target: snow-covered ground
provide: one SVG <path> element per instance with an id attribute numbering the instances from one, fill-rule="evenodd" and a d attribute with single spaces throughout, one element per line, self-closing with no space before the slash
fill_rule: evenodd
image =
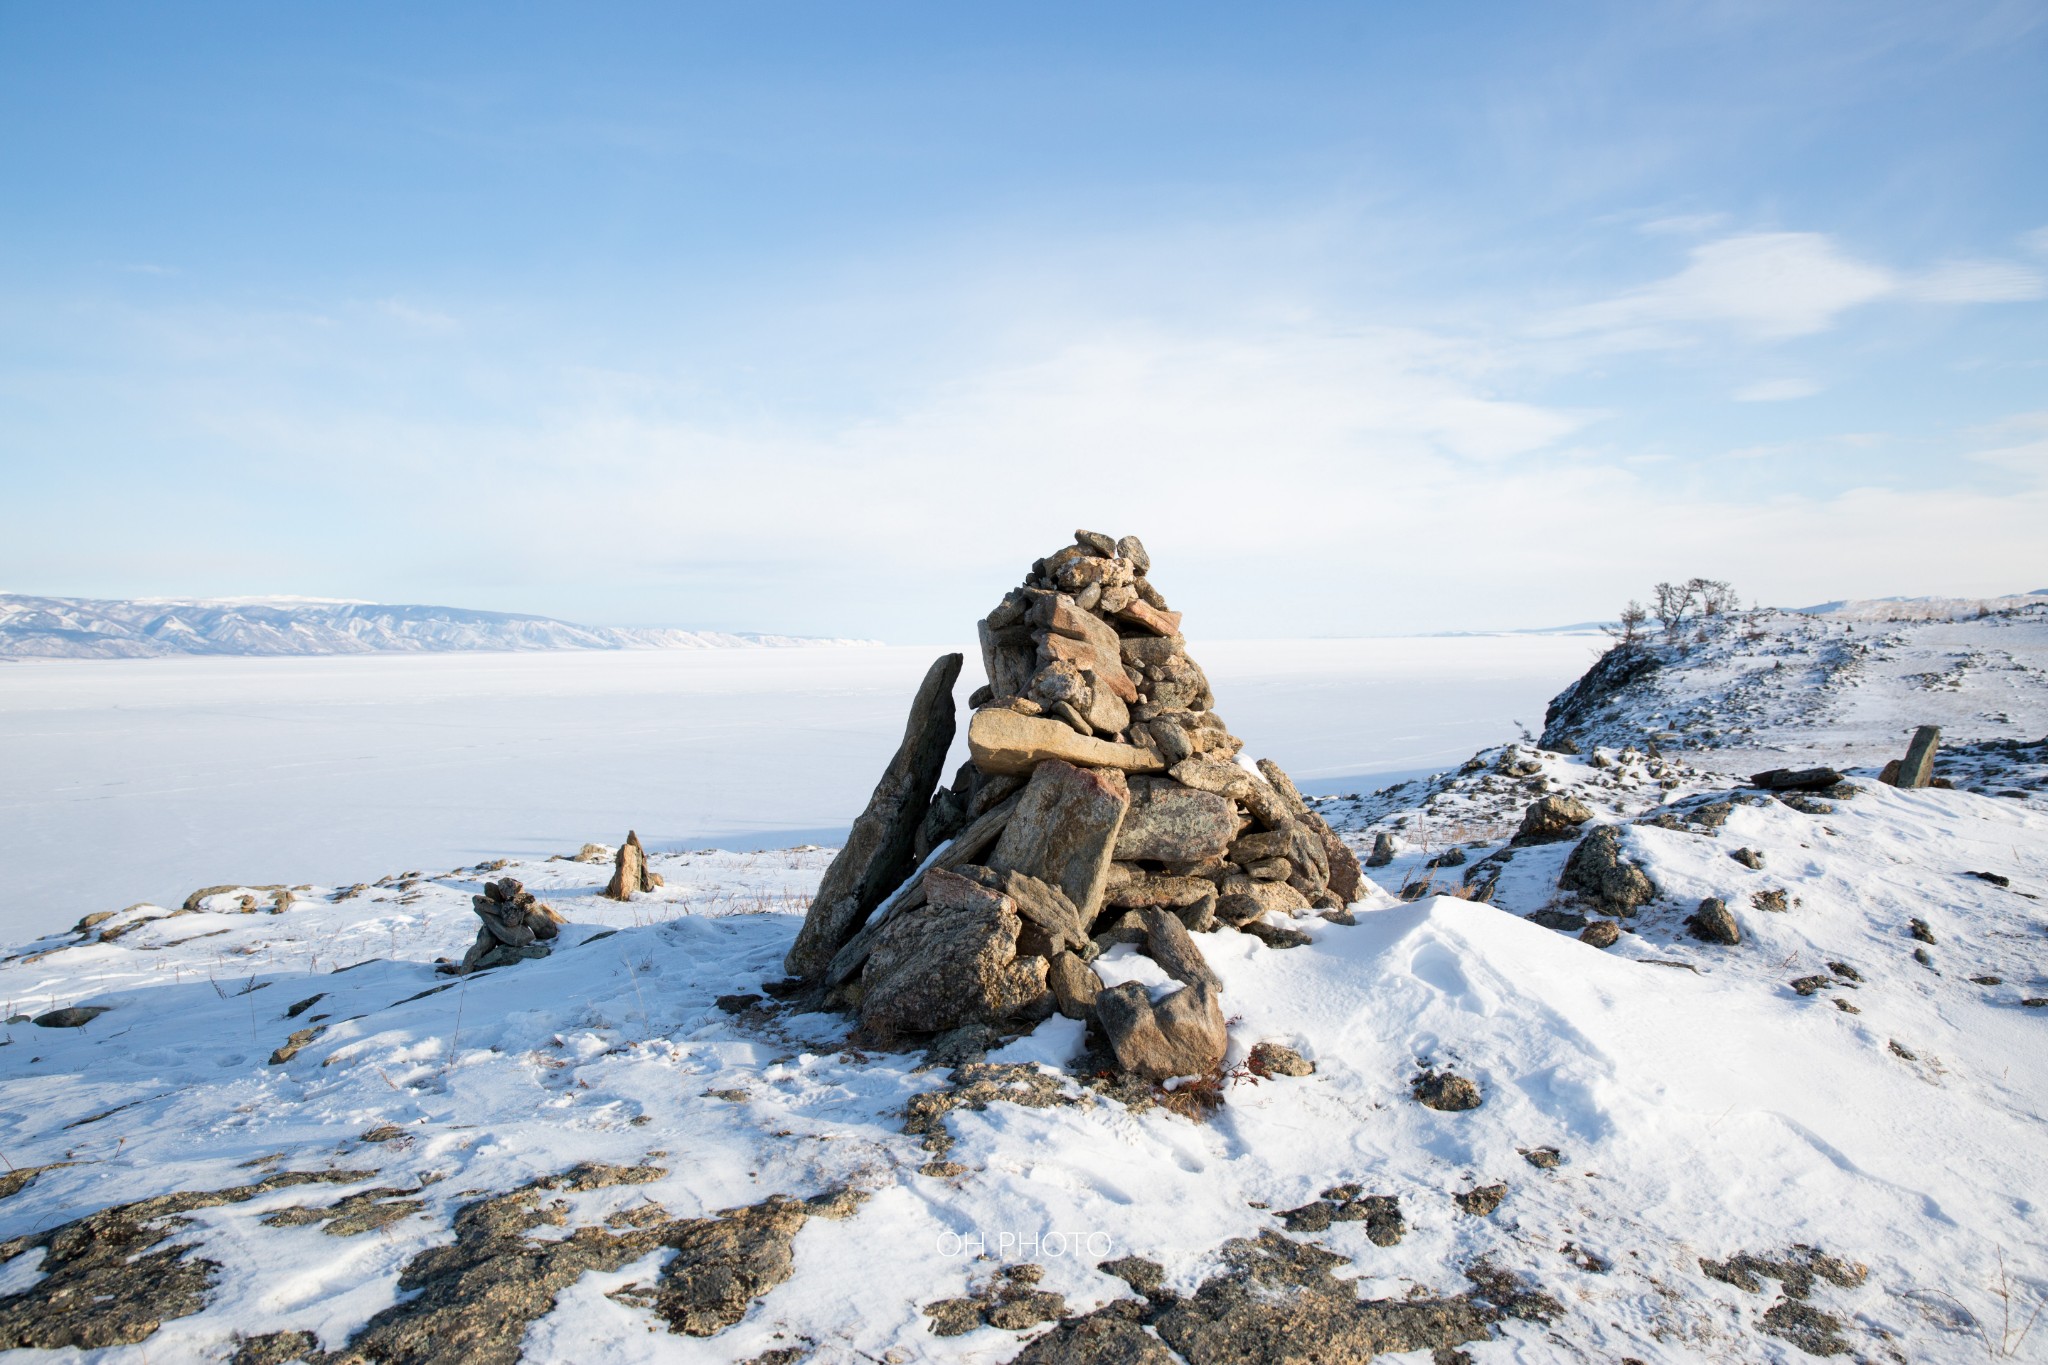
<path id="1" fill-rule="evenodd" d="M 309 886 L 274 914 L 269 890 L 223 891 L 187 914 L 146 907 L 23 947 L 0 964 L 10 1015 L 103 1006 L 81 1029 L 10 1025 L 0 1046 L 0 1153 L 29 1178 L 0 1181 L 1 1272 L 0 1330 L 62 1322 L 44 1273 L 76 1274 L 95 1243 L 77 1235 L 45 1249 L 30 1234 L 148 1195 L 240 1189 L 238 1199 L 191 1211 L 177 1238 L 218 1266 L 201 1305 L 128 1345 L 9 1354 L 8 1360 L 227 1360 L 242 1336 L 306 1354 L 433 1307 L 437 1271 L 480 1246 L 525 1275 L 557 1243 L 602 1263 L 540 1296 L 491 1300 L 529 1359 L 555 1361 L 1005 1361 L 1043 1328 L 934 1335 L 922 1310 L 1028 1261 L 1073 1315 L 1132 1296 L 1102 1262 L 1142 1256 L 1163 1268 L 1148 1316 L 1171 1332 L 1170 1291 L 1224 1304 L 1261 1234 L 1327 1249 L 1363 1298 L 1514 1308 L 1465 1349 L 1473 1361 L 1793 1361 L 1822 1351 L 1897 1363 L 2040 1357 L 2048 1329 L 2018 1336 L 2048 1292 L 2048 793 L 2021 762 L 2009 791 L 1893 790 L 1868 777 L 1882 746 L 1836 755 L 1828 727 L 1845 715 L 1918 720 L 1919 684 L 1870 666 L 1834 672 L 1826 708 L 1766 689 L 1747 720 L 1762 750 L 1626 745 L 1566 754 L 1495 745 L 1432 781 L 1318 803 L 1363 852 L 1384 831 L 1402 843 L 1350 926 L 1302 919 L 1309 945 L 1281 950 L 1229 930 L 1197 938 L 1223 983 L 1235 1063 L 1266 1040 L 1295 1048 L 1317 1065 L 1305 1078 L 1234 1078 L 1205 1122 L 1122 1102 L 1063 1072 L 1080 1026 L 1056 1019 L 993 1055 L 1021 1101 L 951 1111 L 946 1167 L 905 1123 L 911 1100 L 977 1077 L 847 1046 L 844 1021 L 763 1000 L 829 851 L 656 853 L 666 887 L 622 905 L 597 898 L 608 865 L 542 860 L 418 873 L 359 888 Z M 706 1336 L 672 1333 L 666 1292 L 722 1211 L 841 1189 L 859 1196 L 794 1233 L 788 1279 L 765 1278 Z M 1525 804 L 1545 793 L 1576 795 L 1659 891 L 1606 950 L 1522 916 L 1568 923 L 1556 882 L 1570 842 L 1503 848 Z M 468 895 L 503 875 L 517 876 L 570 921 L 554 956 L 457 982 L 432 971 L 472 936 Z M 1851 792 L 1787 801 L 1743 791 L 1696 760 L 1768 751 L 1860 769 Z M 555 1202 L 524 1242 L 489 1242 L 484 1202 L 589 1162 L 634 1169 L 516 1196 Z M 2009 624 L 1959 623 L 1939 643 L 2038 669 L 2044 652 Z M 1340 1184 L 1398 1199 L 1402 1228 L 1299 1213 Z M 1410 1098 L 1422 1068 L 1447 1068 L 1479 1085 L 1479 1108 L 1441 1113 Z M 1255 1356 L 1181 1336 L 1187 1361 L 1316 1359 L 1307 1326 Z M 1743 936 L 1732 948 L 1694 941 L 1682 921 L 1709 894 L 1727 901 Z M 2000 708 L 2018 733 L 2048 733 L 2048 688 L 2015 686 Z M 1221 709 L 1256 752 L 1271 752 L 1223 666 L 1210 665 Z M 1612 720 L 1664 721 L 1669 707 L 1631 693 Z M 1710 692 L 1679 662 L 1660 675 L 1669 698 Z M 674 1226 L 666 1244 L 638 1253 L 632 1229 Z M 332 1184 L 264 1183 L 272 1172 L 322 1173 Z M 1047 1360 L 1091 1359 L 1071 1333 Z M 1426 876 L 1452 894 L 1395 899 Z M 1766 630 L 1757 652 L 1809 647 Z M 118 1277 L 78 1283 L 113 1303 Z"/>
<path id="2" fill-rule="evenodd" d="M 900 733 L 910 696 L 940 646 L 899 648 L 389 655 L 297 659 L 158 659 L 0 664 L 0 746 L 8 777 L 0 804 L 0 940 L 26 937 L 144 899 L 175 903 L 196 887 L 238 878 L 259 882 L 356 882 L 398 870 L 556 853 L 637 830 L 652 848 L 835 842 L 860 809 Z M 1544 701 L 1586 666 L 1598 638 L 1498 638 L 1210 643 L 1197 649 L 1230 703 L 1226 715 L 1319 791 L 1365 775 L 1439 767 L 1539 723 Z M 976 651 L 960 694 L 980 682 Z"/>

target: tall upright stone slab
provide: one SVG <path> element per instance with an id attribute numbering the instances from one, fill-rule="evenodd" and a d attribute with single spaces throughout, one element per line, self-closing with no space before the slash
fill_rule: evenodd
<path id="1" fill-rule="evenodd" d="M 821 977 L 840 948 L 862 927 L 871 911 L 913 871 L 912 852 L 916 834 L 929 806 L 956 729 L 953 692 L 965 658 L 958 653 L 941 656 L 928 670 L 913 703 L 902 740 L 845 845 L 825 873 L 798 938 L 784 959 L 786 972 L 808 980 Z"/>
<path id="2" fill-rule="evenodd" d="M 1092 919 L 1100 908 L 1117 835 L 1130 800 L 1127 781 L 1119 769 L 1084 769 L 1052 758 L 1038 765 L 987 865 L 999 872 L 1019 872 L 1060 888 L 1085 919 Z"/>
<path id="3" fill-rule="evenodd" d="M 1934 726 L 1922 726 L 1917 728 L 1900 768 L 1896 785 L 1901 788 L 1923 788 L 1932 784 L 1934 760 L 1940 739 L 1940 729 Z"/>

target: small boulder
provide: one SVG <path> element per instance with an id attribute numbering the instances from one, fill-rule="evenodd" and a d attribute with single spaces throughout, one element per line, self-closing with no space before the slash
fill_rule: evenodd
<path id="1" fill-rule="evenodd" d="M 1689 933 L 1696 939 L 1706 943 L 1734 946 L 1740 943 L 1740 932 L 1734 917 L 1720 898 L 1709 897 L 1702 900 L 1697 911 L 1685 921 Z"/>
<path id="2" fill-rule="evenodd" d="M 1764 857 L 1761 852 L 1747 847 L 1742 847 L 1733 851 L 1729 856 L 1742 865 L 1752 870 L 1761 870 L 1764 865 Z"/>
<path id="3" fill-rule="evenodd" d="M 1580 941 L 1599 949 L 1605 949 L 1614 945 L 1622 935 L 1618 922 L 1611 920 L 1595 920 L 1588 923 L 1579 936 Z"/>
<path id="4" fill-rule="evenodd" d="M 1561 888 L 1574 891 L 1612 914 L 1621 917 L 1632 916 L 1639 907 L 1655 898 L 1658 889 L 1640 869 L 1622 858 L 1622 831 L 1614 825 L 1602 825 L 1584 837 L 1569 856 L 1559 882 Z"/>
<path id="5" fill-rule="evenodd" d="M 1461 1112 L 1479 1108 L 1483 1102 L 1482 1093 L 1473 1081 L 1448 1071 L 1440 1072 L 1431 1069 L 1418 1074 L 1411 1083 L 1411 1091 L 1414 1098 L 1426 1107 L 1445 1112 Z"/>
<path id="6" fill-rule="evenodd" d="M 1096 999 L 1096 1015 L 1121 1068 L 1148 1081 L 1162 1082 L 1175 1077 L 1207 1076 L 1221 1064 L 1227 1045 L 1227 1032 L 1216 991 L 1205 984 L 1187 986 L 1155 1003 L 1142 985 L 1134 982 L 1103 990 Z"/>
<path id="7" fill-rule="evenodd" d="M 1933 765 L 1940 738 L 1940 729 L 1934 726 L 1921 726 L 1916 730 L 1893 784 L 1904 789 L 1923 788 L 1933 784 Z"/>
<path id="8" fill-rule="evenodd" d="M 1583 803 L 1570 795 L 1552 794 L 1531 803 L 1525 810 L 1520 827 L 1512 842 L 1518 845 L 1548 843 L 1570 838 L 1579 826 L 1592 819 L 1594 813 Z"/>
<path id="9" fill-rule="evenodd" d="M 1181 919 L 1167 910 L 1154 908 L 1141 912 L 1146 934 L 1145 951 L 1169 976 L 1187 986 L 1205 985 L 1220 994 L 1222 984 L 1210 967 Z"/>
<path id="10" fill-rule="evenodd" d="M 1231 801 L 1218 794 L 1191 789 L 1170 780 L 1140 777 L 1129 780 L 1130 804 L 1117 836 L 1114 857 L 1120 861 L 1155 860 L 1169 862 L 1195 862 L 1225 853 L 1242 824 Z"/>
<path id="11" fill-rule="evenodd" d="M 1390 864 L 1399 851 L 1394 836 L 1386 832 L 1381 832 L 1376 835 L 1372 851 L 1365 860 L 1365 867 L 1381 867 Z"/>
<path id="12" fill-rule="evenodd" d="M 1049 759 L 1035 768 L 987 864 L 997 872 L 1017 871 L 1060 888 L 1086 921 L 1100 910 L 1114 848 L 1130 798 L 1125 774 L 1115 769 L 1082 768 L 1058 759 Z"/>
<path id="13" fill-rule="evenodd" d="M 1274 1042 L 1261 1042 L 1252 1049 L 1246 1060 L 1246 1067 L 1253 1075 L 1265 1077 L 1301 1077 L 1313 1074 L 1316 1066 L 1293 1049 Z"/>
<path id="14" fill-rule="evenodd" d="M 1506 1196 L 1507 1186 L 1504 1182 L 1476 1187 L 1471 1191 L 1453 1194 L 1454 1201 L 1462 1212 L 1472 1216 L 1485 1217 L 1496 1211 Z"/>
<path id="15" fill-rule="evenodd" d="M 31 1021 L 34 1025 L 47 1028 L 79 1028 L 107 1012 L 112 1007 L 90 1006 L 75 1006 L 52 1010 L 36 1016 Z"/>
<path id="16" fill-rule="evenodd" d="M 1093 968 L 1073 952 L 1061 952 L 1048 960 L 1047 979 L 1059 1012 L 1066 1018 L 1084 1021 L 1092 1017 L 1097 997 L 1103 988 L 1100 978 Z"/>
<path id="17" fill-rule="evenodd" d="M 1794 791 L 1820 791 L 1830 788 L 1843 781 L 1843 775 L 1835 769 L 1825 766 L 1803 769 L 1772 769 L 1752 775 L 1750 779 L 1752 785 L 1767 790 L 1779 792 Z"/>

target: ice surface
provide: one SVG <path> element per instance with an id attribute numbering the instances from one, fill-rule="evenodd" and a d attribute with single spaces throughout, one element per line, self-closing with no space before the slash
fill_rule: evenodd
<path id="1" fill-rule="evenodd" d="M 348 884 L 407 869 L 443 869 L 487 857 L 573 853 L 584 841 L 617 842 L 633 827 L 651 848 L 834 843 L 860 809 L 897 740 L 918 678 L 943 646 L 716 651 L 383 655 L 313 658 L 103 660 L 0 663 L 0 753 L 7 755 L 0 819 L 0 940 L 20 939 L 144 899 L 175 905 L 194 888 L 228 881 Z M 1194 643 L 1232 726 L 1318 791 L 1348 776 L 1446 763 L 1540 721 L 1544 701 L 1584 669 L 1597 640 L 1479 636 L 1475 638 Z M 982 680 L 971 648 L 960 697 Z"/>

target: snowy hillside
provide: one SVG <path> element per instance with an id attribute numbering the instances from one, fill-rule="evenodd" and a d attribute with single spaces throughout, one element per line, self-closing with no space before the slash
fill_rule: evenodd
<path id="1" fill-rule="evenodd" d="M 1565 701 L 1550 740 L 1489 750 L 1431 781 L 1317 802 L 1378 881 L 1346 915 L 1197 936 L 1233 1016 L 1221 1107 L 1076 1069 L 1083 1025 L 1057 1017 L 980 1058 L 958 1038 L 929 1056 L 856 1049 L 841 1015 L 796 1012 L 770 989 L 830 850 L 652 855 L 666 885 L 621 903 L 600 898 L 611 864 L 561 858 L 392 875 L 357 887 L 208 888 L 180 907 L 133 906 L 15 950 L 0 965 L 0 1154 L 0 1344 L 25 1361 L 1131 1361 L 1796 1361 L 1818 1356 L 1888 1362 L 2039 1358 L 2048 1328 L 2021 1334 L 2048 1291 L 2048 733 L 2048 617 L 2035 610 L 1905 625 L 1775 615 Z M 455 980 L 434 971 L 475 933 L 470 895 L 510 875 L 567 918 L 553 956 Z M 1936 767 L 1956 788 L 1892 789 L 1873 775 L 1926 722 L 1966 747 Z M 1787 754 L 1849 774 L 1829 790 L 1772 796 L 1741 781 Z M 1434 1072 L 1472 1081 L 1477 1108 L 1424 1107 L 1415 1082 Z M 1167 985 L 1127 944 L 1098 960 L 1104 976 Z M 1558 885 L 1589 846 L 1610 855 L 1576 894 Z M 1311 1073 L 1249 1062 L 1260 1043 L 1298 1051 Z M 1737 942 L 1696 936 L 1711 897 Z M 1517 843 L 1529 805 L 1565 813 Z"/>
<path id="2" fill-rule="evenodd" d="M 840 643 L 785 636 L 583 626 L 537 616 L 447 608 L 297 598 L 95 600 L 0 594 L 0 658 L 117 658 L 174 655 L 311 655 L 440 651 L 686 649 Z"/>

